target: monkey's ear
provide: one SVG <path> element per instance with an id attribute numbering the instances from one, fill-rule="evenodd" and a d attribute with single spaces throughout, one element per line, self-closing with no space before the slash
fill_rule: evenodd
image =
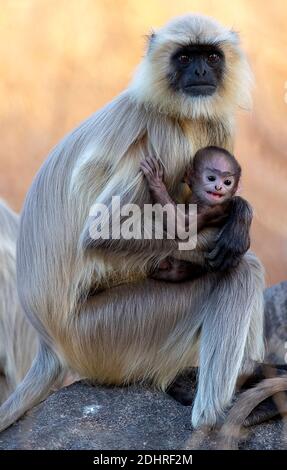
<path id="1" fill-rule="evenodd" d="M 185 183 L 189 185 L 190 183 L 190 181 L 193 175 L 194 175 L 194 171 L 192 166 L 190 166 L 186 171 L 183 177 L 182 181 Z"/>
<path id="2" fill-rule="evenodd" d="M 241 177 L 238 182 L 237 187 L 235 191 L 235 195 L 237 195 L 241 193 L 242 191 L 242 184 Z"/>
<path id="3" fill-rule="evenodd" d="M 150 52 L 152 49 L 154 45 L 156 37 L 156 34 L 152 29 L 150 33 L 147 37 L 147 53 L 151 53 Z"/>
<path id="4" fill-rule="evenodd" d="M 239 32 L 234 30 L 235 29 L 231 29 L 230 32 L 231 37 L 234 43 L 239 45 L 240 41 L 240 37 Z"/>

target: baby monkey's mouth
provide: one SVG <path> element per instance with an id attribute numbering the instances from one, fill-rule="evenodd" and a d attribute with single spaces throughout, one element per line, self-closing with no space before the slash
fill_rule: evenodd
<path id="1" fill-rule="evenodd" d="M 211 198 L 217 199 L 221 199 L 224 195 L 217 192 L 207 191 L 206 191 L 209 196 L 211 196 Z"/>

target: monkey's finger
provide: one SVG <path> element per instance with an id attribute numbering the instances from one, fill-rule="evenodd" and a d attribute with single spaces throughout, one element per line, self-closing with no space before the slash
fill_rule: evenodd
<path id="1" fill-rule="evenodd" d="M 153 180 L 152 175 L 150 175 L 147 171 L 143 170 L 142 169 L 143 173 L 143 174 L 147 181 L 150 186 Z"/>
<path id="2" fill-rule="evenodd" d="M 211 261 L 215 259 L 218 255 L 221 249 L 221 246 L 217 245 L 212 251 L 208 253 L 207 258 L 207 259 Z"/>
<path id="3" fill-rule="evenodd" d="M 140 162 L 140 167 L 143 171 L 147 171 L 148 167 L 149 169 L 148 163 L 147 165 L 145 161 L 141 161 L 143 162 Z"/>
<path id="4" fill-rule="evenodd" d="M 146 156 L 146 160 L 147 159 L 152 162 L 155 163 L 156 163 L 157 160 L 156 157 L 153 155 L 150 154 Z"/>
<path id="5" fill-rule="evenodd" d="M 148 170 L 143 166 L 140 166 L 141 171 L 146 175 L 148 174 Z"/>
<path id="6" fill-rule="evenodd" d="M 155 158 L 153 158 L 152 161 L 154 166 L 157 171 L 159 171 L 159 163 L 157 159 Z"/>
<path id="7" fill-rule="evenodd" d="M 212 257 L 209 257 L 208 255 L 208 262 L 212 269 L 221 270 L 222 270 L 223 265 L 225 264 L 225 260 L 228 260 L 232 255 L 230 250 L 226 249 L 222 250 L 219 250 L 216 255 L 217 256 L 212 255 Z"/>
<path id="8" fill-rule="evenodd" d="M 161 162 L 157 159 L 155 159 L 154 162 L 154 164 L 156 168 L 158 173 L 159 173 L 164 170 L 163 169 Z"/>
<path id="9" fill-rule="evenodd" d="M 154 164 L 155 160 L 156 161 L 155 157 L 151 156 L 152 155 L 147 155 L 146 158 L 146 162 L 147 160 L 150 164 Z"/>
<path id="10" fill-rule="evenodd" d="M 159 161 L 154 157 L 150 157 L 149 155 L 148 160 L 149 164 L 153 167 L 154 171 L 160 176 L 161 169 L 161 165 Z"/>
<path id="11" fill-rule="evenodd" d="M 230 256 L 229 256 L 224 259 L 223 260 L 220 266 L 220 270 L 226 270 L 232 268 L 234 269 L 235 268 L 239 265 L 240 261 L 242 258 L 242 256 L 238 254 L 231 253 Z"/>
<path id="12" fill-rule="evenodd" d="M 149 165 L 145 162 L 141 162 L 140 166 L 142 170 L 146 176 L 151 176 L 151 177 L 153 176 L 153 172 Z"/>
<path id="13" fill-rule="evenodd" d="M 164 174 L 164 171 L 162 163 L 158 160 L 157 159 L 158 175 L 161 179 L 162 178 Z"/>
<path id="14" fill-rule="evenodd" d="M 147 159 L 144 159 L 140 161 L 140 166 L 149 167 L 150 167 L 150 165 Z"/>
<path id="15" fill-rule="evenodd" d="M 215 259 L 209 261 L 209 264 L 212 269 L 216 271 L 225 271 L 231 268 L 236 268 L 238 265 L 242 257 L 240 254 L 229 249 L 230 250 L 225 250 L 220 253 L 219 254 Z"/>
<path id="16" fill-rule="evenodd" d="M 155 159 L 152 159 L 154 158 L 148 156 L 146 159 L 147 162 L 150 167 L 155 174 L 157 170 L 157 168 Z"/>
<path id="17" fill-rule="evenodd" d="M 152 163 L 155 170 L 157 176 L 162 179 L 163 175 L 163 169 L 162 165 L 160 161 L 154 157 L 152 157 Z"/>

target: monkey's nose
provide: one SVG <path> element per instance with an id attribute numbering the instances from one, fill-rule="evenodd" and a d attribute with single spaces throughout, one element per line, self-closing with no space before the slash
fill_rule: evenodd
<path id="1" fill-rule="evenodd" d="M 222 186 L 215 185 L 215 189 L 218 191 L 220 191 L 222 188 Z"/>
<path id="2" fill-rule="evenodd" d="M 201 67 L 202 68 L 198 67 L 195 70 L 195 75 L 198 77 L 204 77 L 206 74 L 206 69 Z"/>

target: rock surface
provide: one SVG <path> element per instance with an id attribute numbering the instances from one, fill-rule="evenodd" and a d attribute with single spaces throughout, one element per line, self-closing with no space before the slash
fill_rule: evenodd
<path id="1" fill-rule="evenodd" d="M 17 423 L 0 435 L 0 449 L 91 449 L 95 450 L 120 449 L 155 450 L 190 449 L 199 448 L 201 435 L 193 435 L 190 421 L 191 407 L 184 407 L 165 394 L 140 387 L 116 388 L 93 387 L 82 382 L 74 384 L 57 392 L 51 396 L 47 400 L 36 407 Z M 280 420 L 253 427 L 250 437 L 241 447 L 248 449 L 282 449 L 281 438 L 281 430 L 282 426 Z M 215 444 L 211 436 L 204 441 L 203 448 L 214 448 Z"/>
<path id="2" fill-rule="evenodd" d="M 217 445 L 211 435 L 202 442 L 201 434 L 193 432 L 190 421 L 191 406 L 184 407 L 166 394 L 138 386 L 123 388 L 94 387 L 84 382 L 74 384 L 55 393 L 28 413 L 17 423 L 7 430 L 0 434 L 0 449 L 89 449 L 100 450 L 115 449 L 159 450 L 213 448 Z M 282 421 L 274 420 L 251 428 L 248 435 L 240 445 L 241 449 L 284 449 L 282 434 Z M 270 319 L 272 325 L 275 318 L 280 340 L 285 340 L 283 333 L 286 329 L 287 281 L 266 290 L 266 308 L 267 326 Z"/>
<path id="3" fill-rule="evenodd" d="M 285 281 L 266 289 L 265 294 L 265 332 L 267 348 L 266 355 L 266 362 L 281 364 L 287 363 L 287 287 L 287 281 Z"/>

